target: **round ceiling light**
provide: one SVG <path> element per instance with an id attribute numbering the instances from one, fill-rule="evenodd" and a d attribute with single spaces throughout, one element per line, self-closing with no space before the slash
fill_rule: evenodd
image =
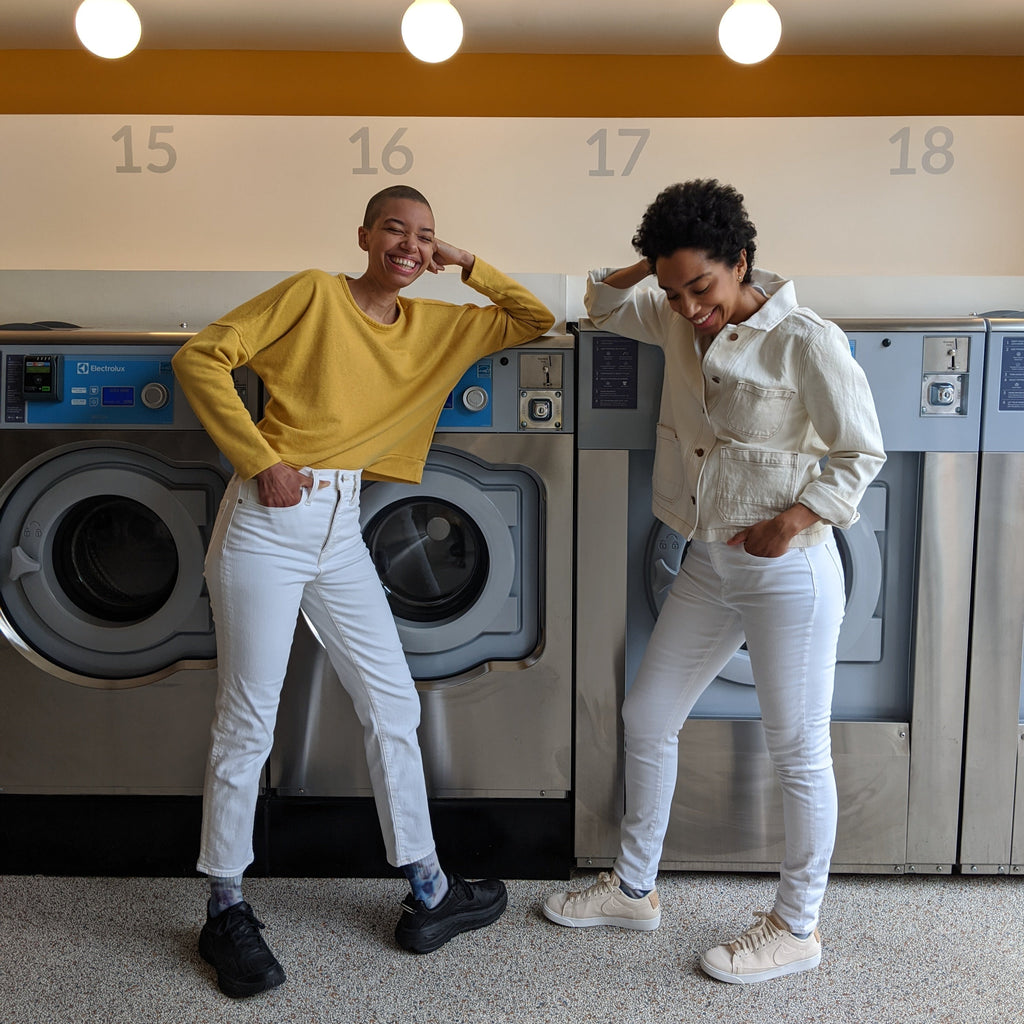
<path id="1" fill-rule="evenodd" d="M 774 52 L 781 38 L 781 20 L 777 12 L 768 0 L 733 0 L 732 4 L 722 17 L 719 28 L 719 39 L 722 49 L 729 58 L 738 63 L 753 64 L 764 60 Z"/>
<path id="2" fill-rule="evenodd" d="M 112 59 L 123 57 L 135 49 L 141 37 L 141 23 L 137 13 L 128 0 L 83 0 L 76 12 L 75 21 L 76 32 L 83 45 L 93 53 L 103 58 Z"/>
<path id="3" fill-rule="evenodd" d="M 406 11 L 402 21 L 401 32 L 404 43 L 411 54 L 424 62 L 437 63 L 447 60 L 458 50 L 463 38 L 463 25 L 460 15 L 448 0 L 415 0 Z"/>

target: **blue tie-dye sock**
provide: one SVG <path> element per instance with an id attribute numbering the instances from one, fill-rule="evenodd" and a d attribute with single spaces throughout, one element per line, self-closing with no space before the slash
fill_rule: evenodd
<path id="1" fill-rule="evenodd" d="M 402 866 L 402 870 L 410 883 L 413 895 L 429 909 L 435 908 L 448 892 L 448 881 L 439 863 L 436 852 L 418 861 Z"/>
<path id="2" fill-rule="evenodd" d="M 232 906 L 242 902 L 242 875 L 228 877 L 220 877 L 210 876 L 210 897 L 208 905 L 210 916 L 215 917 Z"/>

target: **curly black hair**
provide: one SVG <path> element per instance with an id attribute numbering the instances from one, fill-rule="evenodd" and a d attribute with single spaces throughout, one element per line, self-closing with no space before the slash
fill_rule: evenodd
<path id="1" fill-rule="evenodd" d="M 715 179 L 696 179 L 671 185 L 664 189 L 647 209 L 632 242 L 633 246 L 649 263 L 653 269 L 658 258 L 669 256 L 680 249 L 689 248 L 705 252 L 708 258 L 735 268 L 746 251 L 747 269 L 743 283 L 749 283 L 754 262 L 756 229 L 743 206 L 743 196 L 731 185 L 722 184 Z"/>

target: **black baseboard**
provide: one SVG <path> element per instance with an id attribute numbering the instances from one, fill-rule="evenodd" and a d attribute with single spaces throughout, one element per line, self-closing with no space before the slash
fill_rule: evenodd
<path id="1" fill-rule="evenodd" d="M 568 878 L 573 865 L 571 803 L 570 799 L 433 799 L 430 804 L 434 835 L 441 864 L 470 878 L 487 877 L 553 879 Z M 270 875 L 286 877 L 390 877 L 400 873 L 387 862 L 373 799 L 320 799 L 304 797 L 270 797 L 266 807 Z"/>
<path id="2" fill-rule="evenodd" d="M 196 874 L 201 818 L 201 796 L 39 795 L 7 794 L 0 796 L 0 874 L 17 874 L 129 877 L 182 877 Z M 254 848 L 257 858 L 258 873 L 266 873 L 265 814 L 262 806 L 258 809 Z"/>
<path id="3" fill-rule="evenodd" d="M 0 874 L 24 874 L 129 877 L 180 877 L 196 875 L 201 816 L 201 797 L 183 796 L 32 795 L 0 794 Z M 468 877 L 485 877 L 557 879 L 568 877 L 573 865 L 571 800 L 431 800 L 431 815 L 441 864 Z M 391 877 L 401 873 L 387 863 L 373 799 L 329 799 L 265 796 L 259 800 L 254 839 L 255 860 L 248 875 L 278 877 Z"/>

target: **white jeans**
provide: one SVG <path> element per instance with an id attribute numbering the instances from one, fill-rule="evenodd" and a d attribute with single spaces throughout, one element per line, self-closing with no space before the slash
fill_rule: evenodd
<path id="1" fill-rule="evenodd" d="M 762 558 L 722 543 L 691 543 L 656 624 L 636 678 L 623 704 L 625 743 L 625 811 L 616 870 L 621 880 L 636 888 L 653 889 L 669 818 L 678 767 L 678 734 L 700 694 L 720 672 L 746 638 L 768 749 L 782 791 L 785 850 L 774 911 L 798 934 L 816 927 L 835 838 L 837 805 L 830 741 L 830 720 L 837 640 L 845 605 L 843 571 L 833 536 L 810 548 L 792 548 L 779 558 Z"/>
<path id="2" fill-rule="evenodd" d="M 238 876 L 253 861 L 252 836 L 260 775 L 271 749 L 279 699 L 298 613 L 303 608 L 319 635 L 363 725 L 367 761 L 389 862 L 396 866 L 417 861 L 434 851 L 417 730 L 421 708 L 387 599 L 361 535 L 359 520 L 360 472 L 307 470 L 315 479 L 296 507 L 268 508 L 259 504 L 256 480 L 232 479 L 222 502 L 207 555 L 206 576 L 217 632 L 219 685 L 205 785 L 199 871 L 215 876 Z"/>

